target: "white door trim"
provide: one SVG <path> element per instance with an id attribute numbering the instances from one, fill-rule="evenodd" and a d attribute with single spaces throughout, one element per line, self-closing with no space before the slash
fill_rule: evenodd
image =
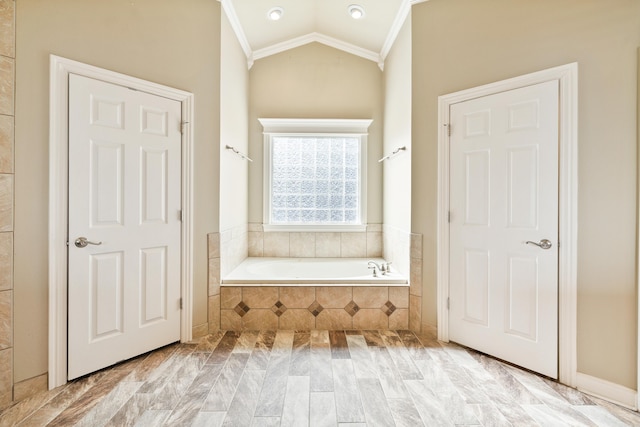
<path id="1" fill-rule="evenodd" d="M 65 384 L 67 380 L 67 238 L 68 196 L 68 75 L 72 73 L 135 89 L 181 102 L 182 108 L 182 122 L 189 125 L 183 126 L 182 143 L 182 192 L 181 295 L 183 306 L 181 317 L 181 342 L 190 341 L 192 336 L 193 254 L 193 128 L 194 95 L 190 93 L 60 57 L 51 54 L 50 59 L 50 81 L 49 206 L 49 317 L 48 381 L 49 389 Z"/>
<path id="2" fill-rule="evenodd" d="M 640 410 L 640 315 L 637 315 L 637 329 L 638 333 L 637 338 L 637 370 L 636 403 L 636 410 Z M 640 46 L 637 51 L 637 100 L 639 107 L 640 105 Z M 640 144 L 640 108 L 637 108 L 637 143 Z M 640 265 L 640 239 L 636 239 L 638 240 L 636 248 L 636 266 Z M 640 212 L 637 207 L 638 224 L 637 225 L 639 231 L 640 229 Z M 636 274 L 636 281 L 639 290 L 640 288 L 640 275 Z M 637 164 L 640 164 L 640 152 L 638 152 Z M 638 293 L 638 303 L 637 307 L 640 307 L 640 293 Z M 640 189 L 640 175 L 639 173 L 637 184 Z M 636 271 L 638 271 L 638 267 L 636 267 Z M 640 191 L 637 195 L 640 196 Z"/>
<path id="3" fill-rule="evenodd" d="M 438 340 L 449 341 L 449 327 L 447 301 L 449 294 L 449 225 L 448 221 L 449 203 L 449 140 L 448 133 L 450 105 L 472 99 L 526 86 L 557 80 L 560 86 L 559 113 L 559 244 L 559 325 L 558 335 L 559 381 L 567 385 L 575 387 L 577 368 L 577 244 L 578 132 L 578 67 L 577 62 L 441 96 L 438 99 L 438 198 L 437 243 L 437 306 Z"/>

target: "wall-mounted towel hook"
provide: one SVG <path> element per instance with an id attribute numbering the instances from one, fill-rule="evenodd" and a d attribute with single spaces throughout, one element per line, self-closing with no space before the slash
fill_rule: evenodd
<path id="1" fill-rule="evenodd" d="M 246 155 L 240 152 L 235 148 L 231 146 L 227 145 L 226 144 L 225 148 L 232 151 L 233 152 L 242 158 L 251 162 L 253 162 L 253 160 Z"/>
<path id="2" fill-rule="evenodd" d="M 402 146 L 393 151 L 392 153 L 378 160 L 378 162 L 382 162 L 391 158 L 395 156 L 402 151 L 404 151 L 406 150 L 406 146 Z"/>

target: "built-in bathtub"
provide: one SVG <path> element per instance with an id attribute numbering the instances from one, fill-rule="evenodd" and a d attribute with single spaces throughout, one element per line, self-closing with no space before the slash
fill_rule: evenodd
<path id="1" fill-rule="evenodd" d="M 372 260 L 381 265 L 384 260 L 380 258 L 274 258 L 261 257 L 247 259 L 222 279 L 220 291 L 220 325 L 223 330 L 289 329 L 294 330 L 326 329 L 331 330 L 358 329 L 408 329 L 410 304 L 409 285 L 407 278 L 396 272 L 374 276 L 372 270 L 368 268 L 368 261 Z"/>
<path id="2" fill-rule="evenodd" d="M 273 285 L 284 286 L 328 286 L 408 286 L 408 280 L 392 268 L 390 273 L 382 274 L 378 269 L 376 278 L 373 273 L 373 269 L 369 268 L 368 261 L 375 261 L 378 265 L 387 264 L 383 258 L 285 258 L 251 257 L 246 259 L 235 269 L 222 279 L 222 286 L 230 285 L 237 286 Z"/>

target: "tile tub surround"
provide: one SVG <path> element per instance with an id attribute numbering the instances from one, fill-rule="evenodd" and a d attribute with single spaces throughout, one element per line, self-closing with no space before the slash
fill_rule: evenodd
<path id="1" fill-rule="evenodd" d="M 207 307 L 208 315 L 208 319 L 207 328 L 202 328 L 199 330 L 206 330 L 210 333 L 220 330 L 220 293 L 221 277 L 236 268 L 248 256 L 248 228 L 245 224 L 244 226 L 237 226 L 221 232 L 216 232 L 208 234 L 207 238 L 208 252 L 208 303 Z M 194 332 L 194 338 L 202 336 L 202 333 L 196 336 Z"/>
<path id="2" fill-rule="evenodd" d="M 378 286 L 374 287 L 330 286 L 307 287 L 277 286 L 222 286 L 220 296 L 221 316 L 220 314 L 221 329 L 238 331 L 270 328 L 280 330 L 300 330 L 323 329 L 331 330 L 352 329 L 409 329 L 409 287 Z"/>
<path id="3" fill-rule="evenodd" d="M 422 290 L 423 284 L 422 275 L 423 271 L 422 248 L 422 234 L 410 234 L 410 316 L 409 329 L 415 332 L 420 332 L 422 325 Z"/>
<path id="4" fill-rule="evenodd" d="M 238 331 L 251 328 L 298 329 L 309 329 L 320 328 L 333 329 L 363 327 L 372 328 L 376 325 L 392 329 L 405 328 L 417 331 L 421 330 L 422 235 L 403 233 L 396 229 L 385 227 L 387 245 L 395 247 L 393 251 L 385 249 L 385 253 L 408 257 L 406 275 L 411 277 L 410 288 L 385 287 L 396 310 L 390 315 L 383 314 L 382 307 L 358 306 L 363 309 L 353 316 L 344 309 L 350 300 L 338 307 L 322 306 L 322 312 L 309 311 L 312 301 L 305 305 L 299 302 L 289 305 L 283 300 L 284 310 L 275 306 L 279 299 L 273 299 L 268 307 L 252 307 L 247 304 L 249 311 L 241 315 L 233 309 L 242 301 L 243 286 L 220 286 L 222 264 L 220 258 L 225 249 L 222 241 L 230 241 L 228 237 L 221 237 L 221 233 L 211 233 L 208 238 L 209 252 L 209 277 L 208 328 L 211 333 L 220 329 Z M 358 254 L 364 249 L 366 257 L 380 257 L 383 252 L 383 226 L 379 224 L 369 224 L 366 233 L 310 233 L 299 232 L 283 233 L 263 233 L 261 224 L 249 223 L 246 230 L 249 257 L 265 257 L 265 235 L 272 236 L 266 238 L 267 253 L 274 252 L 280 256 L 306 258 L 317 258 Z M 292 287 L 297 292 L 316 292 L 320 289 L 332 289 L 328 286 Z M 279 296 L 281 289 L 290 288 L 273 286 Z M 241 230 L 237 229 L 236 234 L 238 240 L 242 238 Z M 395 269 L 404 264 L 394 260 Z M 271 245 L 281 245 L 280 249 L 271 248 Z M 354 288 L 346 287 L 353 293 Z M 355 234 L 365 237 L 355 237 Z"/>
<path id="5" fill-rule="evenodd" d="M 250 257 L 284 257 L 307 258 L 351 258 L 382 257 L 382 224 L 368 224 L 366 232 L 264 232 L 261 223 L 249 223 L 248 228 L 248 252 Z"/>
<path id="6" fill-rule="evenodd" d="M 393 267 L 409 276 L 410 290 L 410 306 L 409 329 L 415 332 L 420 332 L 422 326 L 422 316 L 423 254 L 422 234 L 410 233 L 397 228 L 385 225 L 383 228 L 383 246 L 384 244 L 383 256 L 385 259 L 393 261 Z"/>
<path id="7" fill-rule="evenodd" d="M 201 332 L 205 330 L 210 333 L 217 331 L 220 327 L 220 288 L 221 266 L 221 233 L 209 233 L 207 237 L 208 259 L 208 293 L 207 316 L 207 323 L 199 326 L 197 330 L 198 334 L 196 336 L 196 327 L 194 327 L 193 338 L 199 338 Z"/>
<path id="8" fill-rule="evenodd" d="M 219 233 L 219 246 L 220 268 L 220 274 L 223 277 L 237 267 L 248 255 L 248 227 L 245 223 L 244 225 L 237 226 L 224 230 Z"/>

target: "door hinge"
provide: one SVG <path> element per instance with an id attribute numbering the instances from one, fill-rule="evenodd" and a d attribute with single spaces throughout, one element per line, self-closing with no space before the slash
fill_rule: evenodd
<path id="1" fill-rule="evenodd" d="M 179 307 L 181 311 L 183 308 L 183 300 L 181 297 L 179 300 Z"/>
<path id="2" fill-rule="evenodd" d="M 448 296 L 447 301 L 446 303 L 447 309 L 450 309 L 450 297 L 449 298 Z"/>
<path id="3" fill-rule="evenodd" d="M 181 122 L 181 124 L 180 131 L 182 135 L 184 132 L 185 126 L 189 124 L 189 122 L 184 121 L 186 122 Z"/>
<path id="4" fill-rule="evenodd" d="M 182 221 L 182 210 L 178 210 L 177 214 L 178 220 L 178 221 Z"/>
<path id="5" fill-rule="evenodd" d="M 447 214 L 447 220 L 449 224 L 451 221 L 451 213 L 449 210 Z"/>
<path id="6" fill-rule="evenodd" d="M 451 137 L 451 125 L 449 124 L 444 124 L 444 125 L 447 129 L 447 136 Z"/>

